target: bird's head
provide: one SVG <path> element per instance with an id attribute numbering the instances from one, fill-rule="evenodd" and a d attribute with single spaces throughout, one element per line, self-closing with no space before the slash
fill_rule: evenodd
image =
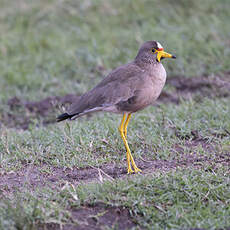
<path id="1" fill-rule="evenodd" d="M 164 51 L 164 49 L 160 43 L 156 41 L 148 41 L 144 43 L 139 50 L 139 51 L 136 58 L 137 60 L 139 59 L 150 63 L 159 62 L 165 58 L 175 58 L 177 57 Z"/>

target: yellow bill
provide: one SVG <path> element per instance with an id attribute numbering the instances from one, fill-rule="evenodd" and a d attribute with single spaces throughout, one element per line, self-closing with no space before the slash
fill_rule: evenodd
<path id="1" fill-rule="evenodd" d="M 156 50 L 157 54 L 157 59 L 159 63 L 161 59 L 164 58 L 174 58 L 174 59 L 177 57 L 164 51 L 162 47 L 161 49 Z"/>

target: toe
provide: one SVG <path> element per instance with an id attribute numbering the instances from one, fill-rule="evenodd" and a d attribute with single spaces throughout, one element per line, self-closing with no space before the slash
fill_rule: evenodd
<path id="1" fill-rule="evenodd" d="M 135 173 L 142 172 L 142 170 L 136 167 L 135 170 L 134 168 Z"/>
<path id="2" fill-rule="evenodd" d="M 135 172 L 130 168 L 128 168 L 127 173 L 127 174 L 131 174 Z"/>

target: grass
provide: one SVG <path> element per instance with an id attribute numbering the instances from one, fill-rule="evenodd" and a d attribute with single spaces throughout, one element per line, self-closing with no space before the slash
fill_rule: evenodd
<path id="1" fill-rule="evenodd" d="M 87 202 L 92 203 L 100 201 L 125 206 L 130 208 L 132 214 L 140 224 L 150 229 L 169 229 L 173 228 L 182 229 L 187 229 L 192 226 L 196 226 L 201 228 L 214 229 L 229 225 L 229 221 L 227 217 L 230 211 L 228 206 L 230 195 L 228 188 L 229 184 L 229 178 L 224 177 L 224 172 L 219 171 L 215 177 L 212 173 L 203 174 L 203 172 L 186 170 L 181 171 L 177 171 L 163 174 L 159 173 L 153 176 L 142 177 L 138 176 L 132 179 L 123 181 L 119 181 L 115 184 L 107 183 L 103 186 L 97 184 L 89 185 L 90 189 L 84 186 L 79 188 L 78 192 L 81 202 Z M 222 212 L 222 217 L 216 216 Z"/>
<path id="2" fill-rule="evenodd" d="M 40 223 L 72 223 L 71 210 L 89 204 L 100 202 L 114 206 L 122 206 L 129 209 L 132 217 L 138 225 L 149 229 L 153 227 L 159 229 L 187 229 L 194 226 L 209 229 L 216 229 L 229 226 L 229 184 L 228 167 L 218 163 L 229 151 L 230 141 L 229 136 L 220 138 L 212 133 L 222 133 L 230 128 L 228 120 L 229 109 L 227 99 L 217 99 L 217 101 L 207 100 L 200 104 L 193 101 L 185 102 L 178 106 L 166 105 L 141 112 L 131 121 L 128 135 L 130 145 L 136 159 L 140 157 L 150 160 L 182 160 L 191 154 L 207 156 L 209 161 L 199 163 L 200 170 L 195 168 L 165 172 L 158 171 L 150 175 L 137 176 L 111 182 L 87 184 L 69 186 L 52 191 L 45 187 L 33 191 L 26 187 L 14 195 L 10 202 L 4 197 L 0 212 L 5 224 L 21 225 L 36 226 Z M 125 168 L 125 158 L 124 149 L 117 131 L 118 118 L 111 115 L 99 116 L 100 119 L 96 116 L 89 120 L 84 119 L 80 122 L 62 124 L 55 126 L 35 128 L 25 131 L 3 129 L 1 135 L 1 149 L 2 155 L 1 165 L 2 175 L 11 172 L 16 172 L 27 165 L 40 168 L 42 175 L 52 174 L 53 167 L 71 168 L 75 167 L 84 168 L 90 166 L 102 166 L 103 171 L 103 164 L 113 162 Z M 185 138 L 192 140 L 191 131 L 198 130 L 200 136 L 206 139 L 208 143 L 215 147 L 212 151 L 200 145 L 194 148 L 187 147 Z M 183 154 L 175 149 L 175 145 L 182 146 Z M 175 129 L 181 134 L 179 138 L 175 133 Z M 15 210 L 11 205 L 18 204 Z M 210 117 L 210 111 L 216 114 Z M 77 196 L 79 200 L 72 198 Z M 22 208 L 23 212 L 19 212 Z"/>
<path id="3" fill-rule="evenodd" d="M 43 190 L 38 192 L 28 193 L 22 197 L 22 194 L 16 198 L 16 210 L 12 208 L 12 204 L 8 202 L 2 203 L 0 208 L 2 221 L 1 227 L 7 228 L 10 224 L 15 226 L 22 226 L 26 229 L 30 229 L 40 222 L 64 224 L 67 220 L 69 224 L 78 224 L 70 219 L 70 210 L 75 210 L 84 205 L 95 205 L 102 202 L 109 206 L 113 206 L 117 207 L 122 206 L 130 209 L 130 213 L 134 221 L 144 228 L 149 229 L 188 229 L 192 227 L 211 229 L 220 229 L 230 225 L 228 216 L 230 215 L 229 203 L 230 199 L 230 194 L 229 190 L 230 182 L 224 168 L 220 168 L 214 173 L 187 169 L 164 173 L 158 172 L 154 175 L 144 177 L 139 175 L 112 183 L 106 182 L 102 184 L 94 183 L 86 185 L 81 185 L 75 188 L 67 184 L 61 191 Z"/>
<path id="4" fill-rule="evenodd" d="M 79 1 L 66 1 L 62 2 L 54 1 L 22 1 L 18 3 L 1 0 L 1 9 L 0 42 L 1 46 L 0 59 L 0 71 L 1 99 L 5 100 L 13 95 L 31 99 L 43 98 L 47 96 L 65 94 L 69 92 L 83 93 L 101 79 L 107 72 L 121 64 L 128 62 L 134 58 L 140 45 L 143 41 L 155 39 L 161 42 L 167 51 L 174 53 L 178 56 L 177 61 L 164 61 L 170 76 L 176 75 L 193 76 L 205 74 L 220 73 L 229 70 L 230 50 L 228 43 L 229 32 L 228 17 L 228 0 L 219 1 L 213 0 L 196 1 L 192 3 L 177 0 L 174 5 L 169 1 L 127 1 L 106 2 L 101 0 L 95 1 L 87 1 L 83 4 Z M 106 71 L 102 73 L 95 70 L 101 65 Z"/>
<path id="5" fill-rule="evenodd" d="M 32 163 L 37 165 L 41 165 L 45 164 L 72 168 L 73 166 L 82 167 L 89 165 L 98 166 L 104 163 L 114 161 L 118 163 L 125 158 L 124 147 L 118 131 L 118 127 L 120 120 L 120 116 L 105 114 L 94 115 L 90 120 L 82 119 L 76 122 L 66 123 L 38 128 L 32 128 L 27 131 L 20 131 L 6 128 L 1 130 L 0 148 L 3 160 L 1 165 L 5 170 L 9 171 L 15 168 L 19 168 L 26 164 Z M 185 139 L 193 139 L 192 131 L 197 130 L 200 137 L 204 138 L 210 143 L 215 143 L 216 153 L 219 154 L 226 152 L 230 143 L 228 136 L 220 138 L 214 137 L 220 134 L 224 134 L 226 130 L 230 130 L 230 126 L 228 118 L 230 110 L 228 104 L 228 99 L 219 99 L 215 101 L 208 99 L 202 103 L 196 103 L 193 101 L 185 102 L 178 106 L 172 105 L 163 105 L 157 108 L 150 107 L 144 111 L 134 115 L 129 126 L 128 139 L 135 156 L 147 157 L 151 159 L 156 159 L 171 160 L 176 157 L 172 153 L 176 143 L 184 147 Z M 206 155 L 214 155 L 208 150 L 203 149 Z"/>
<path id="6" fill-rule="evenodd" d="M 125 150 L 117 130 L 121 117 L 111 114 L 99 114 L 87 119 L 82 118 L 75 122 L 40 126 L 41 121 L 35 119 L 28 130 L 11 129 L 2 121 L 5 114 L 18 115 L 26 112 L 20 108 L 13 110 L 6 104 L 11 97 L 35 101 L 51 96 L 58 96 L 70 93 L 80 94 L 91 88 L 97 83 L 112 69 L 121 64 L 131 61 L 135 56 L 140 45 L 143 41 L 155 39 L 161 42 L 166 50 L 178 56 L 176 61 L 163 61 L 169 77 L 174 76 L 194 77 L 202 75 L 224 75 L 229 69 L 230 56 L 229 39 L 229 0 L 175 1 L 134 1 L 106 1 L 102 0 L 90 1 L 62 1 L 46 0 L 30 1 L 26 0 L 18 1 L 0 0 L 0 123 L 0 175 L 5 176 L 14 173 L 16 181 L 19 172 L 28 167 L 37 168 L 43 176 L 52 174 L 55 168 L 87 169 L 89 166 L 102 168 L 111 163 L 125 169 Z M 229 112 L 229 97 L 197 100 L 184 100 L 179 105 L 171 104 L 162 104 L 156 107 L 151 107 L 134 115 L 129 125 L 128 136 L 130 147 L 138 163 L 142 159 L 150 161 L 183 161 L 190 156 L 203 157 L 208 160 L 170 170 L 159 169 L 149 174 L 126 176 L 112 181 L 72 184 L 64 180 L 55 183 L 55 189 L 51 189 L 50 185 L 30 187 L 28 182 L 12 192 L 8 180 L 0 186 L 0 229 L 36 229 L 49 223 L 66 224 L 75 224 L 79 221 L 70 216 L 72 211 L 90 205 L 96 205 L 101 202 L 110 207 L 126 207 L 138 229 L 187 229 L 191 228 L 220 229 L 230 227 L 229 159 L 230 133 Z M 57 111 L 50 115 L 53 119 L 61 111 Z M 174 88 L 166 87 L 166 91 L 174 92 Z M 194 131 L 197 136 L 194 141 Z"/>

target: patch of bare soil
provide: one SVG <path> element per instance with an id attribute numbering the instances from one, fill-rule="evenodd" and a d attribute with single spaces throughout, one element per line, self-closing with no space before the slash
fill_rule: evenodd
<path id="1" fill-rule="evenodd" d="M 80 169 L 76 167 L 72 168 L 50 167 L 48 165 L 44 164 L 40 166 L 30 165 L 25 165 L 22 169 L 6 173 L 0 170 L 0 194 L 7 196 L 17 190 L 33 190 L 39 187 L 47 186 L 53 189 L 58 187 L 61 188 L 68 183 L 75 185 L 77 185 L 83 182 L 85 183 L 94 181 L 103 182 L 104 180 L 108 180 L 112 181 L 117 178 L 122 178 L 127 176 L 126 164 L 125 160 L 122 165 L 118 166 L 114 163 L 105 164 L 98 168 L 93 166 Z M 220 164 L 224 166 L 230 167 L 230 152 L 223 154 L 215 154 L 215 143 L 210 143 L 206 140 L 201 138 L 195 138 L 192 140 L 186 140 L 183 146 L 176 144 L 172 150 L 172 154 L 175 155 L 175 160 L 156 160 L 142 159 L 136 160 L 138 167 L 142 169 L 144 175 L 160 170 L 161 171 L 167 171 L 181 167 L 201 167 L 208 164 L 215 170 Z M 205 156 L 199 153 L 198 146 L 201 146 L 212 154 Z M 189 153 L 185 151 L 185 148 L 189 149 Z"/>
<path id="2" fill-rule="evenodd" d="M 76 209 L 72 209 L 70 210 L 74 224 L 67 224 L 62 226 L 62 228 L 57 224 L 49 224 L 45 225 L 47 230 L 55 229 L 57 230 L 61 229 L 66 230 L 93 230 L 91 229 L 98 230 L 105 229 L 105 227 L 116 229 L 120 229 L 124 230 L 129 229 L 137 225 L 133 222 L 128 210 L 123 207 L 114 207 L 106 205 L 102 203 L 97 203 L 92 206 L 86 206 Z"/>
<path id="3" fill-rule="evenodd" d="M 44 99 L 40 101 L 24 101 L 20 98 L 14 97 L 8 100 L 8 105 L 9 107 L 8 112 L 1 114 L 0 119 L 0 123 L 3 123 L 5 126 L 23 129 L 28 129 L 29 125 L 36 123 L 36 125 L 45 125 L 50 124 L 55 122 L 56 116 L 60 113 L 57 109 L 61 106 L 68 107 L 68 105 L 78 100 L 80 95 L 69 94 L 63 97 L 49 97 Z M 181 98 L 186 99 L 193 97 L 198 101 L 202 101 L 203 98 L 208 97 L 230 97 L 230 72 L 221 76 L 204 76 L 191 78 L 181 77 L 174 77 L 168 78 L 166 84 L 173 86 L 175 90 L 169 93 L 170 92 L 163 91 L 160 96 L 157 102 L 160 103 L 180 103 Z"/>
<path id="4" fill-rule="evenodd" d="M 208 97 L 214 98 L 215 97 L 229 97 L 230 95 L 230 72 L 226 72 L 223 76 L 203 76 L 190 78 L 182 77 L 179 76 L 175 77 L 168 78 L 166 84 L 167 84 L 174 87 L 175 91 L 172 93 L 170 93 L 163 91 L 160 96 L 158 100 L 159 102 L 164 103 L 174 103 L 179 104 L 181 99 L 181 98 L 186 99 L 190 98 L 195 96 L 196 101 L 202 101 L 203 98 Z"/>
<path id="5" fill-rule="evenodd" d="M 24 101 L 20 98 L 14 97 L 8 100 L 9 112 L 1 114 L 0 122 L 2 122 L 5 126 L 23 129 L 28 129 L 30 124 L 34 124 L 36 122 L 37 125 L 43 124 L 44 125 L 50 124 L 56 122 L 56 115 L 58 114 L 57 109 L 63 105 L 67 106 L 76 101 L 81 97 L 73 94 L 69 94 L 62 97 L 55 96 L 53 97 L 48 97 L 40 101 Z"/>

